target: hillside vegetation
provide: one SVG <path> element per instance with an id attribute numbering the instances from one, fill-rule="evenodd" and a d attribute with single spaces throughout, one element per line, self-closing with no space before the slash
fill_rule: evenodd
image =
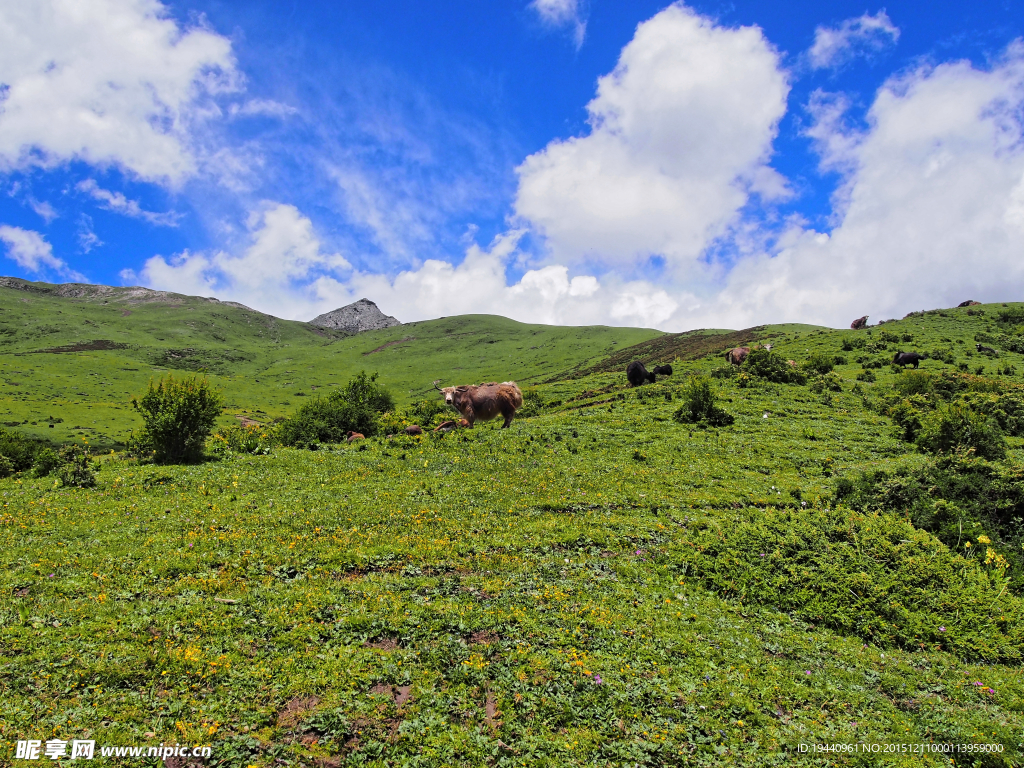
<path id="1" fill-rule="evenodd" d="M 108 744 L 212 744 L 211 766 L 460 765 L 937 765 L 1024 766 L 1024 563 L 1024 304 L 931 311 L 857 332 L 790 326 L 678 334 L 622 329 L 548 329 L 491 318 L 450 318 L 342 339 L 317 337 L 296 324 L 286 352 L 323 387 L 371 369 L 394 388 L 400 420 L 423 414 L 423 379 L 520 379 L 533 409 L 500 431 L 497 421 L 447 433 L 384 437 L 305 450 L 272 446 L 266 456 L 228 450 L 214 437 L 207 462 L 158 466 L 115 451 L 96 463 L 96 486 L 79 488 L 25 471 L 0 481 L 0 592 L 12 598 L 0 604 L 0 730 L 3 738 L 94 738 Z M 259 375 L 209 374 L 234 399 L 247 392 L 268 413 L 294 414 L 273 392 L 294 388 L 267 374 L 281 364 L 262 357 Z M 626 386 L 623 360 L 673 364 L 675 374 L 635 390 Z M 739 339 L 773 343 L 737 370 L 721 353 Z M 806 752 L 801 744 L 909 745 L 879 753 Z M 918 371 L 896 372 L 890 362 L 897 350 L 928 352 Z M 32 355 L 63 375 L 86 391 L 60 355 Z M 137 364 L 141 378 L 122 380 L 125 390 L 140 394 L 154 369 Z M 139 347 L 71 354 L 93 366 L 92 354 L 143 355 Z M 14 331 L 7 347 L 22 352 L 43 344 Z M 232 347 L 270 356 L 257 337 Z M 944 744 L 975 745 L 972 752 L 942 753 Z M 96 337 L 118 342 L 114 326 L 97 328 Z M 34 367 L 24 383 L 50 386 Z M 135 427 L 126 409 L 110 421 Z"/>
<path id="2" fill-rule="evenodd" d="M 129 399 L 166 373 L 204 372 L 225 395 L 225 427 L 237 414 L 262 423 L 287 415 L 306 397 L 341 384 L 362 369 L 377 371 L 402 405 L 427 395 L 435 378 L 447 385 L 513 379 L 527 385 L 638 342 L 664 335 L 655 330 L 601 327 L 574 328 L 523 324 L 497 316 L 475 315 L 413 323 L 351 336 L 303 323 L 278 319 L 246 308 L 210 299 L 136 289 L 83 286 L 60 286 L 4 279 L 12 287 L 0 287 L 0 421 L 34 436 L 61 441 L 85 436 L 94 447 L 119 448 L 139 421 L 127 405 Z"/>

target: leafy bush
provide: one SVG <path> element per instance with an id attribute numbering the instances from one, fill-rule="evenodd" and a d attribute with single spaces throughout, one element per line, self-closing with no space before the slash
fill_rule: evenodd
<path id="1" fill-rule="evenodd" d="M 719 366 L 711 370 L 710 373 L 711 377 L 717 379 L 731 379 L 737 377 L 739 374 L 739 370 L 737 366 L 728 363 L 727 365 Z"/>
<path id="2" fill-rule="evenodd" d="M 997 322 L 1004 324 L 1013 325 L 1024 323 L 1024 307 L 1018 306 L 1006 309 L 1002 309 L 997 312 Z"/>
<path id="3" fill-rule="evenodd" d="M 86 449 L 82 446 L 72 444 L 62 447 L 58 454 L 59 464 L 57 468 L 57 476 L 62 485 L 69 487 L 92 487 L 96 485 L 96 477 L 92 467 L 92 461 Z"/>
<path id="4" fill-rule="evenodd" d="M 954 351 L 950 348 L 935 348 L 927 355 L 932 358 L 948 364 L 954 364 L 956 360 Z"/>
<path id="5" fill-rule="evenodd" d="M 8 458 L 0 453 L 0 478 L 5 478 L 10 476 L 16 472 L 13 462 Z"/>
<path id="6" fill-rule="evenodd" d="M 11 463 L 15 471 L 23 471 L 31 468 L 38 452 L 51 446 L 45 441 L 28 437 L 19 433 L 0 429 L 0 454 L 6 457 Z"/>
<path id="7" fill-rule="evenodd" d="M 869 369 L 866 369 L 856 375 L 857 381 L 861 381 L 869 383 L 875 382 L 877 378 L 873 371 Z"/>
<path id="8" fill-rule="evenodd" d="M 37 477 L 43 477 L 48 475 L 55 470 L 59 468 L 61 460 L 57 452 L 50 448 L 44 448 L 37 453 L 32 466 L 32 473 Z"/>
<path id="9" fill-rule="evenodd" d="M 133 407 L 143 417 L 144 427 L 136 438 L 139 448 L 147 447 L 153 450 L 156 461 L 168 463 L 192 462 L 200 458 L 206 441 L 221 410 L 222 398 L 206 380 L 194 377 L 178 380 L 169 375 L 154 385 L 151 381 L 146 395 L 131 401 Z"/>
<path id="10" fill-rule="evenodd" d="M 916 444 L 923 449 L 934 453 L 947 452 L 960 449 L 974 449 L 979 456 L 989 459 L 1000 459 L 1006 455 L 1006 446 L 1002 432 L 994 419 L 963 402 L 955 402 L 941 406 L 922 421 L 920 431 L 915 440 Z"/>
<path id="11" fill-rule="evenodd" d="M 843 337 L 843 339 L 841 347 L 843 351 L 847 351 L 847 352 L 862 348 L 866 345 L 866 339 L 860 336 L 850 337 Z"/>
<path id="12" fill-rule="evenodd" d="M 983 536 L 994 538 L 1011 562 L 1012 588 L 1019 593 L 1024 591 L 1024 493 L 1024 466 L 996 464 L 979 457 L 972 451 L 957 451 L 941 455 L 921 466 L 862 472 L 857 476 L 839 479 L 836 486 L 836 497 L 846 505 L 863 512 L 888 512 L 905 516 L 918 528 L 932 533 L 953 550 L 962 550 L 964 541 Z"/>
<path id="13" fill-rule="evenodd" d="M 672 418 L 681 423 L 689 423 L 712 427 L 727 426 L 734 422 L 734 417 L 718 406 L 716 402 L 716 397 L 710 377 L 701 375 L 691 377 L 682 388 L 681 395 L 684 403 L 675 412 Z"/>
<path id="14" fill-rule="evenodd" d="M 257 424 L 249 424 L 247 425 L 235 425 L 219 432 L 211 438 L 212 447 L 225 449 L 238 453 L 257 455 L 269 455 L 275 442 L 275 436 L 272 430 Z"/>
<path id="15" fill-rule="evenodd" d="M 829 373 L 833 370 L 835 363 L 834 356 L 822 353 L 812 353 L 801 365 L 802 369 L 811 373 L 821 375 Z"/>
<path id="16" fill-rule="evenodd" d="M 789 365 L 785 358 L 773 351 L 761 348 L 752 350 L 745 359 L 742 366 L 749 374 L 765 380 L 780 383 L 790 383 L 803 384 L 807 379 L 803 373 Z"/>
<path id="17" fill-rule="evenodd" d="M 812 380 L 809 386 L 812 392 L 819 394 L 823 392 L 842 392 L 842 380 L 835 372 L 830 372 L 823 375 L 817 376 Z"/>
<path id="18" fill-rule="evenodd" d="M 348 432 L 353 431 L 369 436 L 377 434 L 380 430 L 380 419 L 383 414 L 394 411 L 394 399 L 390 392 L 382 385 L 376 383 L 377 375 L 367 376 L 365 372 L 360 372 L 343 387 L 322 397 L 318 396 L 302 405 L 293 416 L 280 424 L 279 433 L 282 444 L 315 449 L 320 443 L 339 443 L 345 440 Z"/>
<path id="19" fill-rule="evenodd" d="M 523 405 L 516 414 L 524 418 L 528 418 L 536 416 L 540 414 L 545 405 L 545 402 L 539 390 L 535 387 L 531 386 L 526 388 L 523 392 Z"/>
<path id="20" fill-rule="evenodd" d="M 894 391 L 904 397 L 908 397 L 917 394 L 927 395 L 932 394 L 935 390 L 934 382 L 936 377 L 926 371 L 905 371 L 900 377 L 893 381 L 892 387 Z"/>
<path id="21" fill-rule="evenodd" d="M 880 645 L 917 649 L 923 644 L 944 649 L 970 661 L 1017 663 L 1024 661 L 1024 599 L 1005 592 L 1005 574 L 953 552 L 931 534 L 914 528 L 909 521 L 892 514 L 862 513 L 843 507 L 835 509 L 760 510 L 725 521 L 706 521 L 675 546 L 672 555 L 699 582 L 721 594 L 757 604 L 770 605 L 811 622 L 823 624 L 841 632 L 859 635 Z"/>
<path id="22" fill-rule="evenodd" d="M 435 426 L 443 421 L 451 419 L 453 411 L 439 396 L 431 399 L 421 400 L 409 407 L 406 412 L 410 422 L 425 428 Z"/>

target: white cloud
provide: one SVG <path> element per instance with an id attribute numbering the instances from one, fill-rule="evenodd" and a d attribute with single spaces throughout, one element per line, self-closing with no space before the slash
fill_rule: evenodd
<path id="1" fill-rule="evenodd" d="M 883 9 L 872 16 L 865 13 L 859 17 L 845 20 L 837 27 L 816 27 L 814 42 L 806 55 L 811 67 L 815 69 L 836 67 L 859 55 L 869 55 L 897 42 L 901 31 L 893 24 Z"/>
<path id="2" fill-rule="evenodd" d="M 291 205 L 270 204 L 249 218 L 250 238 L 239 256 L 220 251 L 211 254 L 184 252 L 168 259 L 158 256 L 150 258 L 139 273 L 127 270 L 120 275 L 126 283 L 140 282 L 152 288 L 229 299 L 280 317 L 306 320 L 366 296 L 377 302 L 384 311 L 406 322 L 467 313 L 499 314 L 523 321 L 573 325 L 613 321 L 617 324 L 651 326 L 666 320 L 677 304 L 665 291 L 641 282 L 603 285 L 589 274 L 570 277 L 568 267 L 553 265 L 526 272 L 518 283 L 507 285 L 506 269 L 516 258 L 521 231 L 513 230 L 497 237 L 487 250 L 471 243 L 460 265 L 430 258 L 416 269 L 403 271 L 391 279 L 384 274 L 354 270 L 340 254 L 324 251 L 309 219 Z"/>
<path id="3" fill-rule="evenodd" d="M 543 23 L 549 26 L 559 28 L 568 27 L 572 30 L 574 42 L 577 50 L 581 48 L 585 38 L 587 24 L 583 7 L 580 0 L 533 0 L 529 7 L 535 11 Z"/>
<path id="4" fill-rule="evenodd" d="M 0 225 L 0 239 L 6 246 L 7 256 L 24 269 L 35 274 L 41 273 L 49 269 L 66 278 L 79 281 L 86 281 L 85 277 L 71 269 L 64 261 L 53 255 L 51 244 L 47 242 L 43 236 L 37 232 L 7 225 Z"/>
<path id="5" fill-rule="evenodd" d="M 84 192 L 99 202 L 104 209 L 130 217 L 144 220 L 154 225 L 176 227 L 180 215 L 173 212 L 158 213 L 143 210 L 137 201 L 128 199 L 124 194 L 102 189 L 93 178 L 77 183 L 76 188 L 80 191 Z"/>
<path id="6" fill-rule="evenodd" d="M 168 260 L 159 255 L 147 260 L 140 274 L 129 271 L 121 272 L 126 283 L 140 279 L 147 286 L 190 294 L 207 295 L 230 299 L 288 318 L 304 316 L 309 302 L 307 285 L 323 273 L 337 274 L 349 271 L 351 267 L 341 254 L 323 252 L 310 220 L 300 214 L 294 206 L 268 203 L 260 210 L 251 214 L 248 221 L 249 239 L 240 256 L 221 251 L 208 254 L 185 251 Z"/>
<path id="7" fill-rule="evenodd" d="M 782 240 L 774 258 L 763 255 L 738 264 L 729 277 L 726 289 L 715 297 L 714 314 L 734 325 L 795 320 L 843 326 L 865 313 L 877 320 L 900 316 L 917 309 L 954 306 L 963 300 L 1002 301 L 1019 297 L 1024 289 L 1024 136 L 1020 117 L 1024 103 L 1024 45 L 1017 43 L 991 71 L 977 70 L 967 62 L 950 63 L 893 78 L 881 88 L 868 114 L 869 127 L 854 140 L 822 131 L 818 137 L 828 160 L 831 147 L 839 146 L 847 168 L 845 212 L 830 235 L 794 227 Z"/>
<path id="8" fill-rule="evenodd" d="M 591 130 L 586 136 L 554 141 L 521 163 L 515 209 L 521 220 L 546 236 L 553 261 L 600 263 L 630 268 L 655 254 L 683 274 L 692 268 L 710 244 L 727 232 L 754 191 L 765 197 L 785 195 L 785 181 L 768 166 L 772 140 L 785 109 L 788 85 L 777 54 L 757 27 L 725 28 L 683 6 L 674 4 L 639 26 L 612 73 L 599 79 L 597 96 L 587 105 Z"/>
<path id="9" fill-rule="evenodd" d="M 211 98 L 234 88 L 238 78 L 229 40 L 201 26 L 182 31 L 158 0 L 38 0 L 0 4 L 0 131 L 0 168 L 50 167 L 74 159 L 98 166 L 118 166 L 142 179 L 177 184 L 197 169 L 196 149 L 191 132 L 196 123 L 219 111 Z"/>
<path id="10" fill-rule="evenodd" d="M 103 245 L 104 243 L 94 231 L 92 218 L 86 214 L 80 214 L 77 229 L 77 239 L 79 243 L 80 250 L 84 253 L 88 254 L 94 249 Z"/>
<path id="11" fill-rule="evenodd" d="M 30 196 L 28 200 L 30 206 L 35 213 L 45 220 L 47 225 L 60 216 L 50 203 L 45 201 L 40 201 Z"/>

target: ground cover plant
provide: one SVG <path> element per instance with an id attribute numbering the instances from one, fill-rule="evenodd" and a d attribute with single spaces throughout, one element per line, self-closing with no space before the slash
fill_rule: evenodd
<path id="1" fill-rule="evenodd" d="M 258 453 L 237 426 L 209 442 L 210 460 L 194 465 L 159 465 L 108 452 L 94 463 L 96 486 L 77 488 L 23 470 L 0 483 L 0 663 L 0 751 L 19 738 L 92 738 L 108 744 L 211 743 L 214 765 L 877 765 L 878 755 L 801 754 L 800 743 L 996 743 L 1001 752 L 954 756 L 957 765 L 1021 766 L 1024 723 L 1020 580 L 1013 558 L 1024 463 L 1023 439 L 1000 426 L 1005 455 L 987 460 L 968 448 L 931 452 L 918 447 L 889 409 L 923 385 L 887 365 L 866 370 L 857 356 L 885 357 L 909 335 L 924 346 L 955 349 L 953 363 L 927 358 L 920 369 L 943 383 L 957 372 L 997 309 L 984 306 L 919 315 L 859 332 L 770 326 L 760 331 L 784 363 L 830 355 L 840 391 L 743 372 L 704 380 L 723 365 L 722 349 L 672 363 L 676 372 L 652 385 L 629 389 L 621 371 L 578 371 L 537 386 L 532 417 L 453 432 L 320 445 L 317 452 L 265 443 Z M 970 388 L 919 407 L 924 416 L 961 397 L 1007 397 L 1017 380 L 996 370 L 1018 354 L 1001 347 Z M 708 429 L 673 417 L 683 404 L 708 402 L 707 390 L 685 393 L 691 381 L 703 381 L 734 422 Z M 949 765 L 948 756 L 891 754 L 885 765 Z M 408 417 L 421 397 L 396 404 L 395 424 Z"/>

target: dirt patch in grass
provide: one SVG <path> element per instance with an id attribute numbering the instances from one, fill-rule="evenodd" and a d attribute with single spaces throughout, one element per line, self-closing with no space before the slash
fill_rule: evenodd
<path id="1" fill-rule="evenodd" d="M 314 695 L 302 697 L 296 697 L 289 701 L 279 713 L 277 719 L 277 723 L 278 727 L 287 728 L 293 728 L 302 718 L 307 713 L 315 709 L 320 704 L 320 698 Z"/>
<path id="2" fill-rule="evenodd" d="M 108 340 L 101 339 L 92 341 L 37 350 L 26 354 L 56 354 L 71 353 L 85 351 L 102 351 L 124 349 L 129 345 Z"/>
<path id="3" fill-rule="evenodd" d="M 545 383 L 563 380 L 567 378 L 574 379 L 597 373 L 604 373 L 622 370 L 633 360 L 638 360 L 646 364 L 669 362 L 677 358 L 682 361 L 699 359 L 708 355 L 769 338 L 778 334 L 766 334 L 766 326 L 757 326 L 743 330 L 721 334 L 706 334 L 699 330 L 661 336 L 620 350 L 592 366 L 560 374 L 550 379 Z"/>
<path id="4" fill-rule="evenodd" d="M 482 630 L 473 633 L 469 638 L 469 644 L 490 645 L 499 641 L 500 637 L 494 633 L 486 630 Z"/>
<path id="5" fill-rule="evenodd" d="M 415 337 L 410 336 L 404 338 L 386 343 L 372 350 L 362 353 L 365 357 L 366 356 L 382 351 L 387 348 L 416 340 Z"/>
<path id="6" fill-rule="evenodd" d="M 363 647 L 368 648 L 373 648 L 385 651 L 393 651 L 399 648 L 399 644 L 397 639 L 389 637 L 381 637 L 372 641 L 368 641 L 363 644 Z"/>

